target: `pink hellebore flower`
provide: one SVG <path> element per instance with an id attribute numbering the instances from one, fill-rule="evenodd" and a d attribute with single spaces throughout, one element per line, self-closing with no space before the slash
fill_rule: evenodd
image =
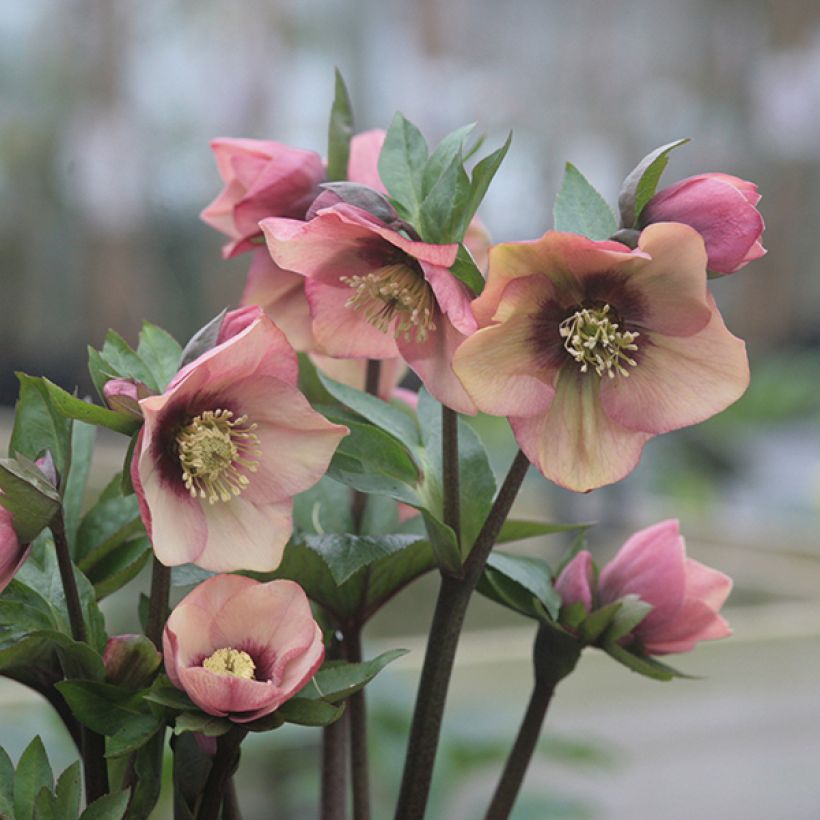
<path id="1" fill-rule="evenodd" d="M 686 556 L 685 544 L 676 520 L 667 520 L 633 534 L 600 573 L 596 597 L 592 590 L 592 561 L 589 553 L 583 550 L 564 568 L 555 585 L 564 605 L 580 601 L 588 613 L 597 597 L 597 606 L 604 606 L 629 595 L 635 595 L 653 607 L 634 630 L 632 636 L 648 654 L 655 655 L 688 652 L 700 641 L 718 639 L 731 635 L 731 629 L 719 613 L 731 590 L 732 582 L 727 576 Z"/>
<path id="2" fill-rule="evenodd" d="M 170 614 L 163 635 L 163 652 L 166 671 L 174 685 L 185 691 L 194 703 L 206 713 L 241 723 L 252 721 L 274 711 L 303 687 L 320 667 L 324 656 L 322 632 L 312 615 L 309 601 L 300 585 L 288 580 L 276 580 L 266 583 L 235 575 L 217 575 L 206 580 L 185 597 Z"/>
<path id="3" fill-rule="evenodd" d="M 296 356 L 281 331 L 257 308 L 252 322 L 247 310 L 228 315 L 227 326 L 235 333 L 182 369 L 163 393 L 138 402 L 146 421 L 137 443 L 131 470 L 142 517 L 151 538 L 158 561 L 170 566 L 190 562 L 214 571 L 251 570 L 268 571 L 277 567 L 292 529 L 292 496 L 314 485 L 323 475 L 337 445 L 348 429 L 331 423 L 314 411 L 297 387 L 298 370 Z"/>
<path id="4" fill-rule="evenodd" d="M 7 587 L 29 555 L 31 547 L 27 544 L 21 544 L 12 524 L 12 513 L 4 507 L 0 505 L 0 593 Z"/>
<path id="5" fill-rule="evenodd" d="M 655 194 L 645 207 L 640 218 L 641 226 L 659 222 L 678 222 L 691 226 L 701 234 L 704 240 L 708 257 L 707 267 L 713 273 L 722 275 L 732 273 L 766 253 L 760 240 L 764 227 L 764 222 L 756 207 L 760 197 L 755 184 L 730 175 L 719 173 L 708 173 L 687 178 Z"/>
<path id="6" fill-rule="evenodd" d="M 451 360 L 456 347 L 478 327 L 470 308 L 470 292 L 449 270 L 457 255 L 457 245 L 433 245 L 409 239 L 365 211 L 343 203 L 320 211 L 307 224 L 275 217 L 261 222 L 272 258 L 283 267 L 297 271 L 307 277 L 305 288 L 313 321 L 313 333 L 321 353 L 334 357 L 388 359 L 401 355 L 436 399 L 460 412 L 475 413 L 475 407 L 452 371 Z"/>
<path id="7" fill-rule="evenodd" d="M 704 244 L 695 230 L 680 224 L 657 224 L 645 229 L 634 252 L 614 241 L 596 242 L 575 234 L 549 232 L 538 240 L 498 245 L 491 250 L 487 286 L 472 308 L 483 328 L 466 340 L 456 353 L 453 367 L 480 411 L 508 417 L 521 449 L 547 478 L 573 491 L 586 491 L 620 480 L 636 466 L 645 443 L 654 435 L 701 422 L 740 398 L 750 380 L 744 343 L 729 333 L 707 289 Z"/>

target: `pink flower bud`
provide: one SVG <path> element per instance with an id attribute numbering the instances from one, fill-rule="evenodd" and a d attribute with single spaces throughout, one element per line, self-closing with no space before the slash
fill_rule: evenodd
<path id="1" fill-rule="evenodd" d="M 124 634 L 111 637 L 107 642 L 103 655 L 103 661 L 108 682 L 128 689 L 137 690 L 147 685 L 160 665 L 161 655 L 150 640 L 142 634 Z"/>
<path id="2" fill-rule="evenodd" d="M 112 410 L 142 419 L 142 412 L 138 402 L 152 394 L 149 388 L 140 382 L 127 379 L 113 379 L 104 384 L 103 392 L 106 402 Z"/>
<path id="3" fill-rule="evenodd" d="M 238 575 L 216 575 L 203 582 L 183 599 L 170 615 L 163 636 L 163 652 L 166 671 L 174 685 L 183 690 L 206 713 L 241 723 L 249 722 L 271 713 L 300 690 L 317 671 L 324 657 L 322 632 L 312 615 L 310 604 L 302 588 L 293 581 L 279 580 L 263 583 Z"/>
<path id="4" fill-rule="evenodd" d="M 0 505 L 0 592 L 2 592 L 11 581 L 26 559 L 30 551 L 30 546 L 21 544 L 12 525 L 12 513 Z"/>
<path id="5" fill-rule="evenodd" d="M 591 555 L 588 551 L 584 550 L 578 553 L 564 568 L 555 583 L 555 590 L 559 595 L 564 606 L 579 602 L 583 605 L 585 611 L 589 613 L 592 608 L 592 593 L 593 567 Z"/>
<path id="6" fill-rule="evenodd" d="M 641 227 L 658 222 L 677 222 L 689 225 L 700 233 L 704 241 L 708 257 L 707 267 L 713 274 L 730 274 L 766 253 L 760 241 L 765 225 L 756 207 L 760 197 L 755 184 L 730 175 L 719 173 L 708 173 L 687 178 L 655 194 L 640 214 Z"/>

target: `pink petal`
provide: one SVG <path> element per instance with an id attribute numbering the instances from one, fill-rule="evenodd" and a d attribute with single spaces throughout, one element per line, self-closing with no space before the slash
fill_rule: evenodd
<path id="1" fill-rule="evenodd" d="M 366 185 L 382 193 L 387 193 L 378 173 L 378 160 L 384 142 L 386 131 L 379 129 L 375 129 L 354 135 L 351 140 L 348 167 L 348 179 L 352 182 Z"/>
<path id="2" fill-rule="evenodd" d="M 683 604 L 686 590 L 685 547 L 683 539 L 680 535 L 678 521 L 670 519 L 642 530 L 632 535 L 608 564 L 602 569 L 599 580 L 599 596 L 602 603 L 610 603 L 630 594 L 636 594 L 653 608 L 636 630 L 636 635 L 648 640 L 665 629 L 678 615 Z"/>
<path id="3" fill-rule="evenodd" d="M 530 416 L 546 412 L 555 394 L 552 383 L 558 371 L 554 368 L 544 368 L 537 348 L 533 343 L 533 322 L 531 316 L 519 314 L 501 324 L 484 328 L 465 340 L 454 355 L 453 368 L 480 411 L 494 415 L 514 416 Z"/>
<path id="4" fill-rule="evenodd" d="M 471 296 L 464 285 L 446 268 L 421 262 L 421 266 L 426 280 L 430 286 L 441 310 L 448 318 L 452 324 L 461 334 L 468 336 L 476 331 L 478 327 L 476 319 L 471 310 Z"/>
<path id="5" fill-rule="evenodd" d="M 281 704 L 283 697 L 276 686 L 270 682 L 244 679 L 231 675 L 219 675 L 200 666 L 179 669 L 179 682 L 193 702 L 208 714 L 220 717 L 229 716 L 233 719 L 242 718 L 241 713 L 253 712 L 253 719 L 260 717 L 273 711 Z"/>
<path id="6" fill-rule="evenodd" d="M 313 628 L 314 632 L 312 640 L 307 649 L 291 658 L 281 668 L 277 669 L 277 673 L 281 680 L 280 687 L 287 697 L 297 693 L 311 679 L 321 666 L 325 653 L 323 642 L 323 636 L 321 628 L 314 622 Z"/>
<path id="7" fill-rule="evenodd" d="M 601 401 L 607 416 L 626 428 L 657 434 L 698 423 L 725 409 L 744 393 L 749 383 L 749 371 L 744 342 L 728 332 L 718 310 L 714 308 L 710 323 L 700 332 L 688 337 L 669 336 L 653 334 L 638 338 L 638 366 L 629 368 L 629 376 L 602 380 Z"/>
<path id="8" fill-rule="evenodd" d="M 582 550 L 567 564 L 556 581 L 554 587 L 561 599 L 563 607 L 578 602 L 583 604 L 585 610 L 588 614 L 592 608 L 592 592 L 591 583 L 594 571 L 591 554 L 586 550 Z"/>
<path id="9" fill-rule="evenodd" d="M 585 492 L 622 479 L 636 467 L 644 444 L 651 438 L 649 434 L 631 431 L 615 423 L 603 412 L 599 399 L 599 379 L 593 375 L 579 373 L 574 362 L 561 370 L 557 379 L 555 398 L 546 412 L 528 417 L 513 417 L 509 419 L 517 441 L 528 458 L 549 480 L 576 492 Z"/>

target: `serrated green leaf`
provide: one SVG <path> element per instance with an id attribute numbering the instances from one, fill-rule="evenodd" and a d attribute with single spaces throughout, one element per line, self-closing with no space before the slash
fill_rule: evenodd
<path id="1" fill-rule="evenodd" d="M 188 732 L 196 732 L 209 737 L 218 737 L 228 732 L 233 727 L 233 723 L 226 718 L 219 718 L 200 712 L 186 712 L 177 716 L 174 728 L 174 734 L 179 735 Z"/>
<path id="2" fill-rule="evenodd" d="M 421 207 L 424 169 L 428 155 L 426 142 L 421 132 L 400 113 L 396 113 L 386 135 L 378 163 L 379 175 L 385 187 L 405 217 L 409 218 L 411 223 L 415 223 Z"/>
<path id="3" fill-rule="evenodd" d="M 108 739 L 105 756 L 107 758 L 115 758 L 134 753 L 151 741 L 154 736 L 164 724 L 163 720 L 151 714 L 146 714 L 130 721 Z"/>
<path id="4" fill-rule="evenodd" d="M 444 244 L 463 241 L 463 233 L 461 229 L 462 215 L 468 206 L 471 194 L 470 181 L 463 167 L 463 160 L 461 154 L 457 153 L 452 158 L 451 162 L 444 170 L 421 203 L 417 223 L 418 229 L 422 239 L 427 243 Z"/>
<path id="5" fill-rule="evenodd" d="M 619 196 L 618 204 L 621 216 L 621 228 L 638 228 L 641 213 L 656 191 L 660 178 L 668 163 L 670 154 L 672 150 L 689 142 L 689 138 L 684 138 L 669 143 L 656 149 L 643 158 L 624 180 Z"/>
<path id="6" fill-rule="evenodd" d="M 363 463 L 343 453 L 337 451 L 328 467 L 328 475 L 333 479 L 361 492 L 382 494 L 409 505 L 420 508 L 423 504 L 415 490 L 403 481 L 385 476 L 374 475 Z"/>
<path id="7" fill-rule="evenodd" d="M 463 153 L 462 147 L 466 138 L 475 127 L 476 123 L 471 123 L 457 129 L 445 136 L 426 161 L 422 177 L 422 198 L 426 197 L 457 156 Z"/>
<path id="8" fill-rule="evenodd" d="M 132 416 L 117 412 L 85 401 L 69 393 L 47 379 L 42 378 L 52 404 L 56 411 L 68 419 L 75 419 L 90 424 L 107 428 L 131 436 L 140 426 L 140 421 Z"/>
<path id="9" fill-rule="evenodd" d="M 396 649 L 384 653 L 368 661 L 357 663 L 351 663 L 336 660 L 326 661 L 310 682 L 299 692 L 297 696 L 312 699 L 321 699 L 330 703 L 338 703 L 361 689 L 390 663 L 401 656 L 407 654 L 408 650 Z"/>
<path id="10" fill-rule="evenodd" d="M 43 787 L 52 792 L 54 786 L 53 775 L 43 743 L 38 734 L 31 742 L 22 754 L 18 763 L 15 775 L 14 788 L 14 798 L 15 820 L 32 820 L 35 798 Z"/>
<path id="11" fill-rule="evenodd" d="M 99 798 L 86 808 L 78 820 L 123 820 L 127 809 L 129 798 L 129 792 L 124 791 L 111 794 L 107 794 Z"/>
<path id="12" fill-rule="evenodd" d="M 147 708 L 141 695 L 104 682 L 75 679 L 60 682 L 55 685 L 68 704 L 76 718 L 84 725 L 100 734 L 108 736 L 113 735 L 125 727 L 146 717 Z"/>
<path id="13" fill-rule="evenodd" d="M 34 460 L 45 450 L 51 450 L 59 475 L 65 476 L 70 456 L 71 422 L 54 408 L 43 380 L 17 371 L 16 375 L 20 384 L 20 390 L 15 409 L 15 419 L 9 446 L 9 453 L 12 457 L 18 452 Z"/>
<path id="14" fill-rule="evenodd" d="M 354 127 L 352 105 L 343 77 L 337 67 L 335 71 L 335 90 L 334 99 L 331 109 L 328 131 L 327 176 L 330 181 L 343 180 L 347 179 L 347 175 L 350 145 Z"/>
<path id="15" fill-rule="evenodd" d="M 596 241 L 605 240 L 612 236 L 617 229 L 617 221 L 608 204 L 573 164 L 566 163 L 563 183 L 554 203 L 554 224 L 556 230 L 580 234 Z"/>
<path id="16" fill-rule="evenodd" d="M 477 211 L 492 181 L 507 153 L 511 144 L 512 132 L 509 132 L 508 137 L 500 148 L 480 160 L 473 170 L 470 182 L 470 195 L 468 204 L 462 215 L 462 222 L 460 230 L 460 239 L 466 232 L 470 222 Z"/>
<path id="17" fill-rule="evenodd" d="M 81 770 L 79 761 L 75 761 L 62 773 L 58 779 L 55 792 L 55 814 L 58 820 L 71 820 L 79 816 L 82 783 L 81 776 Z"/>
<path id="18" fill-rule="evenodd" d="M 365 593 L 365 618 L 369 618 L 394 595 L 417 578 L 436 568 L 436 560 L 429 541 L 423 540 L 416 542 L 407 548 L 372 565 L 369 569 L 367 587 Z"/>
<path id="19" fill-rule="evenodd" d="M 114 368 L 116 376 L 120 378 L 132 379 L 143 383 L 155 392 L 161 392 L 148 366 L 141 358 L 119 334 L 113 330 L 108 330 L 101 353 L 103 358 Z"/>
<path id="20" fill-rule="evenodd" d="M 344 703 L 338 706 L 321 700 L 315 700 L 299 697 L 294 697 L 282 704 L 277 711 L 278 715 L 286 722 L 304 726 L 312 726 L 317 727 L 330 725 L 340 718 L 344 711 Z"/>
<path id="21" fill-rule="evenodd" d="M 73 424 L 71 443 L 71 464 L 63 495 L 63 513 L 66 536 L 73 556 L 75 555 L 75 544 L 91 462 L 96 436 L 96 428 L 91 425 L 78 421 Z"/>
<path id="22" fill-rule="evenodd" d="M 300 541 L 323 558 L 337 584 L 341 585 L 357 571 L 385 557 L 401 551 L 421 539 L 417 536 L 409 535 L 358 536 L 353 534 L 337 533 L 330 533 L 319 535 L 303 535 Z"/>
<path id="23" fill-rule="evenodd" d="M 178 342 L 168 333 L 161 328 L 145 321 L 139 335 L 139 343 L 136 353 L 146 366 L 151 374 L 159 392 L 163 392 L 179 370 L 182 353 L 182 349 Z"/>
<path id="24" fill-rule="evenodd" d="M 474 295 L 479 295 L 483 290 L 485 282 L 483 275 L 477 266 L 470 253 L 464 245 L 460 244 L 455 263 L 451 266 L 450 270 L 453 275 L 467 286 Z"/>

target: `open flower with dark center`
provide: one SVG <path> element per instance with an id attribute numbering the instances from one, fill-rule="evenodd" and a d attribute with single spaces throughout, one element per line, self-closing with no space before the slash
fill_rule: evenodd
<path id="1" fill-rule="evenodd" d="M 452 357 L 457 346 L 478 327 L 470 307 L 470 292 L 450 271 L 458 250 L 457 244 L 435 245 L 412 240 L 362 209 L 342 203 L 319 211 L 308 223 L 274 217 L 260 222 L 275 263 L 306 276 L 305 288 L 313 324 L 313 334 L 320 352 L 338 358 L 390 359 L 400 354 L 436 399 L 460 412 L 475 413 L 475 407 L 452 370 Z"/>
<path id="2" fill-rule="evenodd" d="M 321 629 L 313 618 L 309 601 L 299 584 L 286 580 L 276 580 L 266 583 L 235 575 L 215 575 L 199 585 L 180 602 L 170 615 L 163 634 L 163 654 L 166 671 L 174 685 L 183 690 L 204 712 L 240 723 L 251 721 L 273 712 L 307 683 L 322 663 L 324 651 Z"/>
<path id="3" fill-rule="evenodd" d="M 292 529 L 292 497 L 320 480 L 340 439 L 348 432 L 346 427 L 330 423 L 312 408 L 297 387 L 298 368 L 295 354 L 282 333 L 256 308 L 255 318 L 245 315 L 235 328 L 238 332 L 192 362 L 177 375 L 164 393 L 138 402 L 145 420 L 132 461 L 132 476 L 143 519 L 160 562 L 170 566 L 190 562 L 214 571 L 249 570 L 268 571 L 277 567 Z"/>
<path id="4" fill-rule="evenodd" d="M 652 436 L 703 421 L 738 399 L 748 386 L 749 373 L 744 343 L 729 333 L 707 289 L 706 255 L 702 238 L 688 226 L 666 223 L 645 228 L 635 252 L 616 242 L 596 242 L 574 234 L 549 232 L 539 240 L 498 245 L 491 250 L 487 287 L 472 307 L 483 328 L 466 340 L 456 354 L 453 368 L 481 411 L 508 416 L 520 448 L 547 478 L 574 491 L 586 491 L 621 479 L 637 465 L 643 446 Z"/>

